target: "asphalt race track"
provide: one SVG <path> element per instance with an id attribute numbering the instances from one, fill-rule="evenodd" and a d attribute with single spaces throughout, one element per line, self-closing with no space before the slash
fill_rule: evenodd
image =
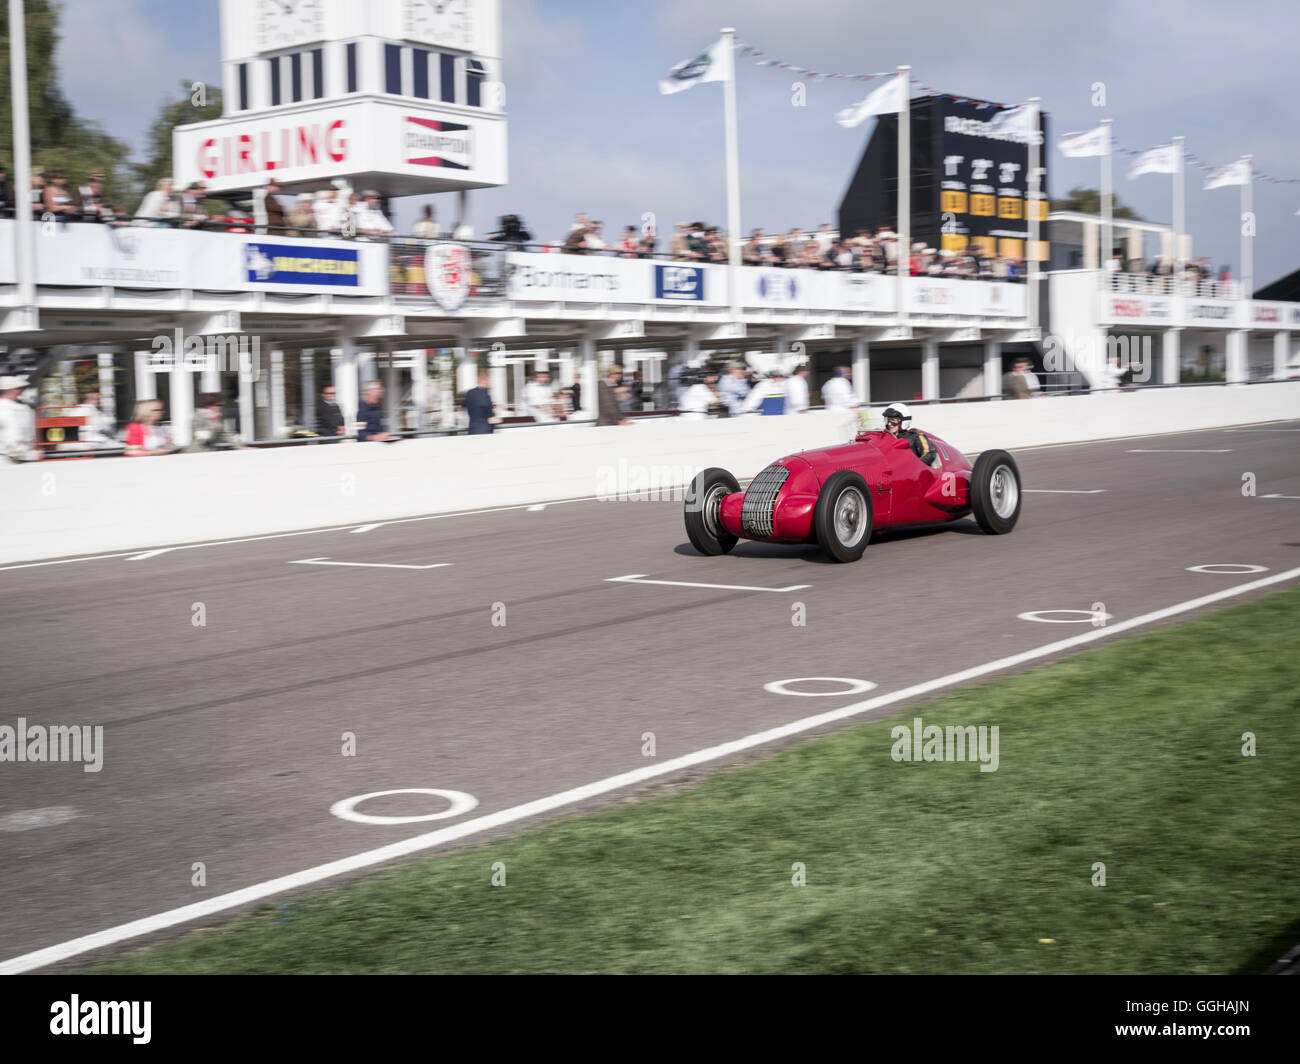
<path id="1" fill-rule="evenodd" d="M 1025 496 L 1020 525 L 1009 537 L 982 536 L 971 519 L 943 530 L 877 535 L 860 564 L 832 565 L 814 549 L 742 543 L 730 557 L 701 558 L 686 543 L 680 501 L 573 502 L 45 564 L 0 567 L 3 724 L 104 725 L 103 770 L 88 774 L 80 764 L 0 763 L 0 961 L 506 810 L 466 836 L 475 840 L 648 787 L 647 781 L 611 784 L 558 806 L 515 807 L 1091 631 L 1103 643 L 1152 626 L 1106 636 L 1106 626 L 1300 568 L 1300 422 L 1018 451 Z M 336 802 L 373 792 L 423 788 L 465 792 L 478 802 L 455 817 L 391 825 L 348 821 L 330 811 Z M 448 798 L 414 794 L 371 799 L 355 808 L 366 816 L 419 817 L 448 810 Z M 784 695 L 763 685 L 810 676 L 853 680 L 796 684 Z M 1295 586 L 1299 572 L 1225 603 Z M 848 721 L 901 712 L 897 700 Z M 87 964 L 88 954 L 66 949 L 65 968 Z M 195 861 L 206 866 L 206 887 L 191 885 Z M 657 756 L 643 757 L 644 733 L 653 732 Z M 341 755 L 347 732 L 356 735 L 356 756 Z M 1255 474 L 1255 496 L 1243 495 L 1244 474 Z M 180 931 L 220 921 L 219 915 L 180 925 Z M 1193 572 L 1205 564 L 1249 571 Z M 633 574 L 667 584 L 614 581 Z"/>

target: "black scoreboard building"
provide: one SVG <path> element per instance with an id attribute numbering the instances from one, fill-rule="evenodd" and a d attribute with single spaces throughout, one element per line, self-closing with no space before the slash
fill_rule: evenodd
<path id="1" fill-rule="evenodd" d="M 936 248 L 962 252 L 971 242 L 980 246 L 987 255 L 1028 258 L 1028 144 L 1024 135 L 987 132 L 987 124 L 1001 108 L 929 95 L 910 101 L 911 155 L 911 239 Z M 881 225 L 896 229 L 898 114 L 881 115 L 839 207 L 839 231 L 847 237 L 864 227 L 874 233 Z M 1040 110 L 1039 195 L 1040 238 L 1037 259 L 1044 263 L 1050 256 L 1046 237 L 1048 148 L 1046 116 Z"/>

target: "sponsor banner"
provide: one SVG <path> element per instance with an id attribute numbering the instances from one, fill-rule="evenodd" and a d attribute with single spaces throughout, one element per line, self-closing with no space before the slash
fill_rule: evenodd
<path id="1" fill-rule="evenodd" d="M 427 248 L 425 258 L 425 278 L 430 293 L 442 309 L 450 313 L 457 311 L 463 306 L 470 295 L 472 268 L 470 250 L 462 245 L 448 242 L 438 242 Z"/>
<path id="2" fill-rule="evenodd" d="M 511 253 L 508 258 L 506 293 L 511 299 L 548 301 L 563 300 L 606 303 L 621 302 L 649 302 L 651 294 L 650 261 L 611 257 L 563 254 Z"/>
<path id="3" fill-rule="evenodd" d="M 246 280 L 256 285 L 318 285 L 357 288 L 360 283 L 360 264 L 356 248 L 334 247 L 306 244 L 290 244 L 250 242 L 245 245 Z"/>
<path id="4" fill-rule="evenodd" d="M 1187 318 L 1192 321 L 1228 325 L 1235 324 L 1237 317 L 1236 302 L 1217 302 L 1205 300 L 1190 300 L 1187 305 Z"/>
<path id="5" fill-rule="evenodd" d="M 119 227 L 89 223 L 72 223 L 38 231 L 35 243 L 37 280 L 42 285 L 87 287 L 94 286 L 152 289 L 254 290 L 302 293 L 342 290 L 353 294 L 380 295 L 386 290 L 386 249 L 383 244 L 334 240 L 309 241 L 269 237 L 257 238 L 244 234 L 132 226 Z"/>
<path id="6" fill-rule="evenodd" d="M 896 282 L 882 275 L 842 273 L 838 275 L 840 279 L 841 303 L 844 309 L 865 310 L 892 310 L 895 304 Z"/>
<path id="7" fill-rule="evenodd" d="M 1127 296 L 1113 296 L 1105 298 L 1105 304 L 1108 308 L 1110 319 L 1129 321 L 1146 321 L 1167 322 L 1171 316 L 1170 300 L 1166 298 Z"/>
<path id="8" fill-rule="evenodd" d="M 1287 321 L 1287 306 L 1280 304 L 1270 304 L 1254 302 L 1251 305 L 1251 322 L 1257 324 L 1282 324 Z"/>
<path id="9" fill-rule="evenodd" d="M 470 125 L 437 119 L 407 115 L 404 124 L 404 140 L 405 160 L 406 164 L 462 170 L 472 169 L 474 164 L 473 154 L 474 138 Z"/>
<path id="10" fill-rule="evenodd" d="M 668 265 L 656 263 L 654 267 L 654 294 L 656 299 L 675 302 L 680 301 L 705 301 L 706 286 L 705 282 L 706 272 L 703 267 L 676 265 Z"/>

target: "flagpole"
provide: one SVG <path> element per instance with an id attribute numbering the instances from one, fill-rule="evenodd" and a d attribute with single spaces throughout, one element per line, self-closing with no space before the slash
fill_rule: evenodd
<path id="1" fill-rule="evenodd" d="M 1246 180 L 1241 186 L 1242 203 L 1240 224 L 1242 235 L 1241 239 L 1240 298 L 1247 299 L 1251 298 L 1253 279 L 1253 245 L 1254 219 L 1246 220 L 1252 209 L 1253 155 L 1247 155 L 1243 157 L 1246 169 Z"/>
<path id="2" fill-rule="evenodd" d="M 1178 294 L 1178 283 L 1182 277 L 1184 268 L 1182 253 L 1182 243 L 1185 227 L 1184 137 L 1176 136 L 1171 139 L 1174 155 L 1173 191 L 1174 252 L 1173 273 L 1174 283 L 1170 289 Z"/>
<path id="3" fill-rule="evenodd" d="M 17 292 L 19 306 L 26 312 L 25 326 L 35 328 L 34 219 L 31 203 L 31 163 L 24 5 L 22 0 L 8 0 L 9 22 L 12 120 L 14 162 L 13 187 Z"/>
<path id="4" fill-rule="evenodd" d="M 725 70 L 724 88 L 725 137 L 727 197 L 728 259 L 728 285 L 730 310 L 733 321 L 740 320 L 740 292 L 738 268 L 740 263 L 740 226 L 737 123 L 735 85 L 734 28 L 723 28 L 722 33 Z"/>
<path id="5" fill-rule="evenodd" d="M 1039 133 L 1040 126 L 1039 113 L 1040 97 L 1031 97 L 1028 101 L 1030 113 L 1028 153 L 1029 169 L 1027 188 L 1029 200 L 1028 207 L 1030 212 L 1028 229 L 1029 247 L 1026 259 L 1029 286 L 1028 297 L 1028 323 L 1031 328 L 1038 327 L 1038 257 L 1040 229 L 1039 212 L 1039 176 L 1040 156 Z"/>
<path id="6" fill-rule="evenodd" d="M 898 174 L 897 208 L 898 244 L 897 264 L 898 288 L 898 315 L 900 323 L 905 325 L 908 318 L 907 279 L 910 275 L 910 98 L 908 77 L 911 65 L 899 65 L 897 77 L 901 80 L 899 113 L 897 166 Z"/>
<path id="7" fill-rule="evenodd" d="M 1101 175 L 1102 247 L 1103 254 L 1099 264 L 1104 272 L 1108 270 L 1113 248 L 1112 225 L 1112 145 L 1111 118 L 1101 119 L 1101 124 L 1105 131 L 1105 151 L 1102 158 L 1102 171 Z"/>

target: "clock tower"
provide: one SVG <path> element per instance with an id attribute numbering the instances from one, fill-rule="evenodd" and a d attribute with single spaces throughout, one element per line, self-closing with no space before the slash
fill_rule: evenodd
<path id="1" fill-rule="evenodd" d="M 319 189 L 338 178 L 356 188 L 372 187 L 389 197 L 498 186 L 507 180 L 505 94 L 501 68 L 499 0 L 221 0 L 224 114 L 219 120 L 177 127 L 173 135 L 175 178 L 183 184 L 202 179 L 214 193 L 239 191 L 263 185 L 273 176 L 287 193 Z"/>

